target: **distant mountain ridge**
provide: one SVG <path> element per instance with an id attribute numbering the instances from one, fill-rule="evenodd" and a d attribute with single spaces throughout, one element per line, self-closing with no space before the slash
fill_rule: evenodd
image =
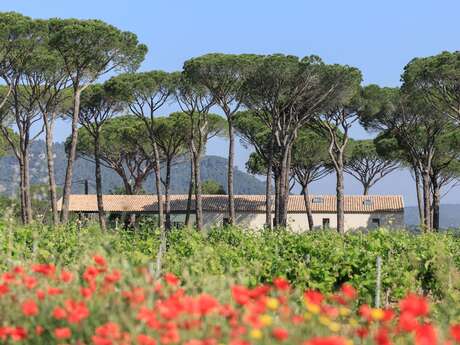
<path id="1" fill-rule="evenodd" d="M 18 187 L 19 182 L 18 178 L 19 174 L 17 160 L 13 157 L 2 157 L 0 161 L 0 194 L 13 195 Z M 219 156 L 205 156 L 201 164 L 201 176 L 202 180 L 212 179 L 218 182 L 226 191 L 227 181 L 227 159 Z M 45 150 L 45 145 L 43 141 L 37 141 L 32 144 L 30 156 L 31 184 L 47 184 L 47 170 Z M 74 166 L 73 185 L 72 189 L 73 193 L 84 193 L 83 180 L 89 179 L 89 193 L 95 193 L 94 176 L 94 164 L 88 160 L 77 159 Z M 235 194 L 264 194 L 265 188 L 264 183 L 253 176 L 235 167 L 234 172 Z M 190 179 L 190 163 L 185 161 L 172 166 L 171 193 L 187 193 Z M 67 160 L 63 143 L 55 143 L 54 147 L 55 157 L 55 167 L 56 181 L 59 186 L 63 185 Z M 122 187 L 122 182 L 118 175 L 108 168 L 103 167 L 103 193 L 110 193 L 116 189 Z M 154 180 L 150 175 L 144 184 L 144 189 L 148 192 L 153 192 Z"/>

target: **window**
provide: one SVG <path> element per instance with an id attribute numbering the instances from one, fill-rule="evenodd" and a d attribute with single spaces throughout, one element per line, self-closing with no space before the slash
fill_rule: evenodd
<path id="1" fill-rule="evenodd" d="M 380 227 L 380 219 L 378 218 L 372 218 L 372 226 L 373 228 L 377 228 Z"/>
<path id="2" fill-rule="evenodd" d="M 230 224 L 230 219 L 228 217 L 224 217 L 223 220 L 223 224 L 224 228 L 225 226 L 229 226 Z"/>
<path id="3" fill-rule="evenodd" d="M 366 206 L 371 206 L 373 204 L 371 199 L 366 199 L 364 200 L 363 201 L 363 205 Z"/>
<path id="4" fill-rule="evenodd" d="M 329 229 L 330 227 L 330 219 L 328 218 L 323 218 L 322 223 L 323 229 Z"/>
<path id="5" fill-rule="evenodd" d="M 317 204 L 319 203 L 323 203 L 323 198 L 321 197 L 313 197 L 312 202 L 313 203 Z"/>

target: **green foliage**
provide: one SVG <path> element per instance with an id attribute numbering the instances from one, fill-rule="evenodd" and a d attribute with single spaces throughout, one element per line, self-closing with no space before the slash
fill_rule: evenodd
<path id="1" fill-rule="evenodd" d="M 358 288 L 363 300 L 372 302 L 376 281 L 376 257 L 381 256 L 383 261 L 382 280 L 382 298 L 393 301 L 404 296 L 407 291 L 417 290 L 439 299 L 458 295 L 458 278 L 460 262 L 457 254 L 460 248 L 460 239 L 454 234 L 432 234 L 414 235 L 404 231 L 379 230 L 365 234 L 359 232 L 340 235 L 331 231 L 320 231 L 301 234 L 286 232 L 255 232 L 234 228 L 214 228 L 205 234 L 190 230 L 173 230 L 168 235 L 168 247 L 163 269 L 190 278 L 197 285 L 213 276 L 228 276 L 238 281 L 252 285 L 271 281 L 273 277 L 284 276 L 299 288 L 317 288 L 324 292 L 334 291 L 344 282 L 349 282 Z M 149 264 L 154 262 L 158 247 L 159 232 L 146 225 L 136 232 L 123 231 L 102 233 L 96 226 L 89 225 L 80 229 L 75 225 L 53 229 L 36 225 L 19 228 L 5 219 L 0 226 L 0 265 L 4 266 L 20 260 L 52 261 L 58 264 L 74 265 L 79 263 L 81 258 L 99 252 L 111 257 L 121 258 L 135 264 Z"/>
<path id="2" fill-rule="evenodd" d="M 202 182 L 202 192 L 203 194 L 216 195 L 224 195 L 227 193 L 226 192 L 222 185 L 217 182 L 218 181 L 212 180 L 207 180 Z"/>

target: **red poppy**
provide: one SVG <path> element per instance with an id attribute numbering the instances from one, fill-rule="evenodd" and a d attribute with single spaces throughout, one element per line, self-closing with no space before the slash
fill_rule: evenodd
<path id="1" fill-rule="evenodd" d="M 67 313 L 67 321 L 72 324 L 80 323 L 83 319 L 86 319 L 89 315 L 89 311 L 84 302 L 79 302 L 72 300 L 66 300 L 65 305 Z"/>
<path id="2" fill-rule="evenodd" d="M 38 307 L 35 301 L 31 299 L 28 299 L 22 303 L 22 311 L 25 316 L 33 316 L 37 315 L 39 311 L 38 308 Z"/>
<path id="3" fill-rule="evenodd" d="M 290 286 L 289 282 L 285 279 L 281 277 L 280 277 L 273 279 L 273 284 L 277 289 L 281 291 L 285 291 L 289 290 Z"/>
<path id="4" fill-rule="evenodd" d="M 341 288 L 341 292 L 348 298 L 351 299 L 355 299 L 357 296 L 357 292 L 355 288 L 349 284 L 345 283 L 344 283 Z"/>
<path id="5" fill-rule="evenodd" d="M 451 336 L 455 341 L 460 343 L 460 324 L 455 324 L 450 327 L 450 332 Z"/>
<path id="6" fill-rule="evenodd" d="M 43 335 L 44 329 L 42 326 L 38 325 L 35 328 L 35 334 L 38 336 L 40 336 L 42 333 Z"/>
<path id="7" fill-rule="evenodd" d="M 421 316 L 425 316 L 429 314 L 429 307 L 428 303 L 424 297 L 413 294 L 410 294 L 400 301 L 399 305 L 402 313 L 409 313 L 414 316 L 417 317 Z"/>
<path id="8" fill-rule="evenodd" d="M 379 328 L 376 333 L 376 334 L 374 338 L 376 344 L 379 345 L 390 345 L 392 344 L 389 337 L 388 330 L 385 328 Z"/>
<path id="9" fill-rule="evenodd" d="M 279 327 L 277 327 L 272 330 L 272 336 L 279 341 L 283 341 L 287 339 L 289 335 L 287 330 L 284 330 L 286 329 Z"/>
<path id="10" fill-rule="evenodd" d="M 23 283 L 25 287 L 29 289 L 33 289 L 37 286 L 38 282 L 38 281 L 35 277 L 31 276 L 24 276 L 23 279 Z"/>
<path id="11" fill-rule="evenodd" d="M 93 256 L 93 261 L 94 261 L 96 265 L 103 267 L 105 267 L 107 264 L 106 260 L 105 259 L 105 258 L 100 255 L 97 255 L 97 254 Z"/>
<path id="12" fill-rule="evenodd" d="M 19 326 L 11 329 L 9 333 L 12 340 L 14 341 L 18 341 L 23 340 L 27 338 L 27 330 L 24 328 L 20 326 Z"/>
<path id="13" fill-rule="evenodd" d="M 65 283 L 70 283 L 73 279 L 73 274 L 71 272 L 64 270 L 62 270 L 60 276 L 61 281 Z"/>
<path id="14" fill-rule="evenodd" d="M 46 276 L 50 276 L 54 275 L 56 268 L 53 264 L 37 264 L 32 266 L 32 271 L 38 273 L 42 274 Z"/>
<path id="15" fill-rule="evenodd" d="M 398 325 L 399 329 L 405 332 L 411 332 L 417 328 L 418 324 L 418 322 L 416 318 L 413 314 L 407 312 L 403 312 L 400 316 L 398 321 Z"/>
<path id="16" fill-rule="evenodd" d="M 244 305 L 248 303 L 250 299 L 250 295 L 249 291 L 246 287 L 238 285 L 235 285 L 231 287 L 232 292 L 232 296 L 236 303 L 242 305 Z"/>
<path id="17" fill-rule="evenodd" d="M 307 302 L 311 304 L 313 304 L 320 305 L 324 299 L 324 297 L 320 292 L 313 290 L 309 290 L 304 293 L 304 297 Z"/>
<path id="18" fill-rule="evenodd" d="M 435 328 L 430 324 L 426 323 L 418 326 L 415 331 L 415 344 L 418 345 L 436 345 L 437 343 L 437 337 Z"/>
<path id="19" fill-rule="evenodd" d="M 67 317 L 67 313 L 65 309 L 58 307 L 57 307 L 53 310 L 52 315 L 54 318 L 59 320 L 64 319 Z"/>
<path id="20" fill-rule="evenodd" d="M 165 282 L 171 286 L 177 286 L 180 282 L 179 278 L 175 275 L 171 273 L 166 273 L 164 276 L 164 280 L 167 281 Z"/>
<path id="21" fill-rule="evenodd" d="M 10 289 L 9 288 L 7 284 L 0 284 L 0 296 L 4 295 L 9 292 Z"/>
<path id="22" fill-rule="evenodd" d="M 62 328 L 56 328 L 54 331 L 54 336 L 58 339 L 67 339 L 71 337 L 72 333 L 70 329 L 66 327 Z"/>
<path id="23" fill-rule="evenodd" d="M 144 334 L 140 334 L 139 336 L 138 334 L 137 341 L 138 345 L 156 345 L 156 343 L 155 339 L 154 339 L 149 336 Z"/>

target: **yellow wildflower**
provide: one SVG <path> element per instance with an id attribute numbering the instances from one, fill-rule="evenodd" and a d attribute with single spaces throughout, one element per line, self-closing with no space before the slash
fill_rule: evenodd
<path id="1" fill-rule="evenodd" d="M 279 303 L 277 299 L 275 298 L 268 298 L 266 302 L 266 306 L 270 309 L 275 310 L 279 307 Z"/>
<path id="2" fill-rule="evenodd" d="M 250 332 L 250 336 L 252 339 L 256 339 L 257 340 L 261 339 L 263 335 L 260 329 L 252 329 Z"/>

